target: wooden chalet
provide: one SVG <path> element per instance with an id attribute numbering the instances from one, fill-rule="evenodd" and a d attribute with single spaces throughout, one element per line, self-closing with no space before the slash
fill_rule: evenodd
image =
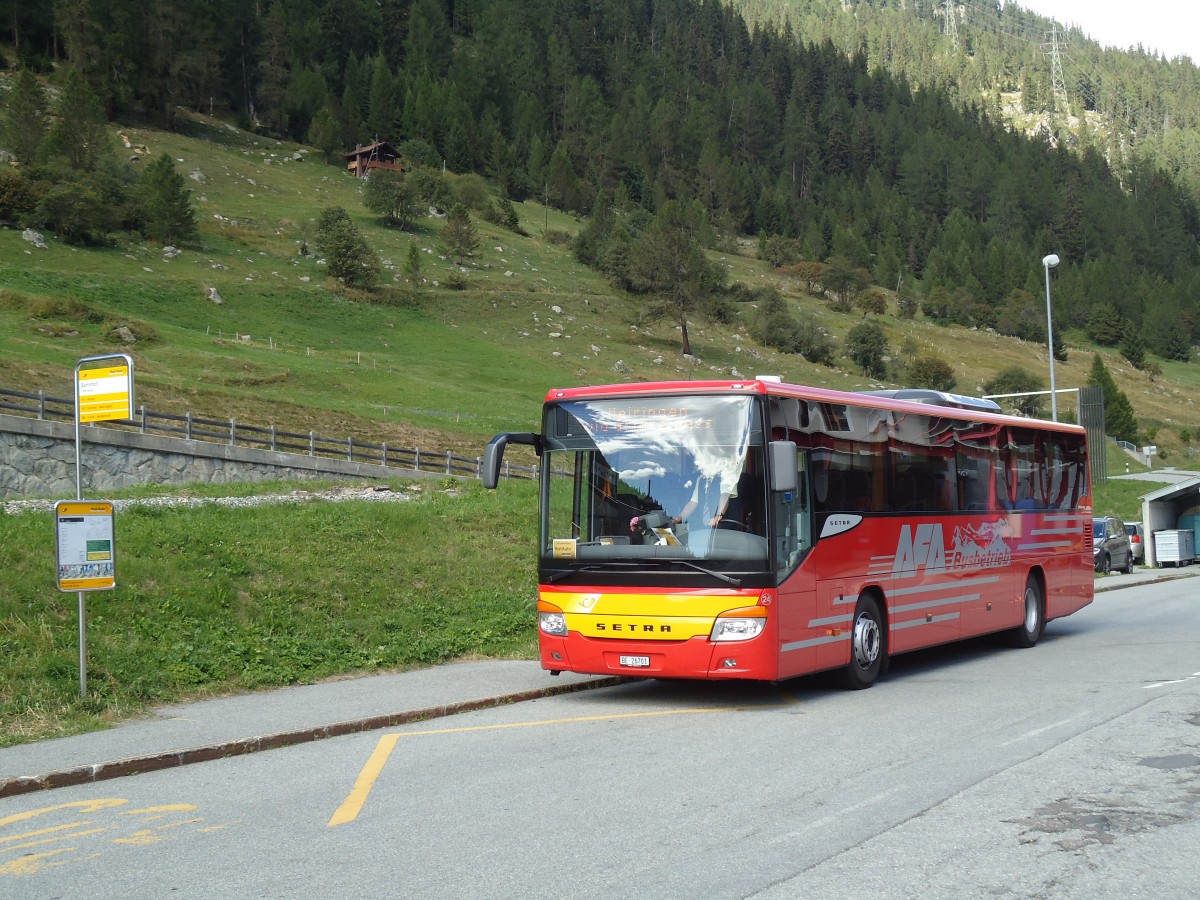
<path id="1" fill-rule="evenodd" d="M 366 177 L 373 169 L 389 169 L 403 172 L 405 168 L 398 152 L 388 141 L 376 141 L 367 145 L 358 145 L 354 151 L 342 155 L 347 162 L 347 171 L 358 177 Z"/>

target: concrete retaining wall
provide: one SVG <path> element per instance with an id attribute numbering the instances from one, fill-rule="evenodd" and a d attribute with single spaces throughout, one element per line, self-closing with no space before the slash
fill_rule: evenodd
<path id="1" fill-rule="evenodd" d="M 412 469 L 166 437 L 85 425 L 81 431 L 82 493 L 87 496 L 133 485 L 215 483 L 327 478 L 389 479 L 394 478 L 440 478 L 446 476 Z M 0 414 L 0 499 L 44 496 L 74 498 L 76 490 L 75 435 L 73 423 L 62 423 Z"/>

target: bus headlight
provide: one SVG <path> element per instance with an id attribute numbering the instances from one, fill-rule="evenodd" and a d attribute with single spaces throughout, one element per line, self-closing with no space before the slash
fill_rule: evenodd
<path id="1" fill-rule="evenodd" d="M 543 633 L 556 636 L 566 636 L 568 632 L 564 613 L 554 605 L 538 600 L 539 626 Z"/>
<path id="2" fill-rule="evenodd" d="M 730 610 L 717 618 L 710 634 L 710 639 L 715 642 L 744 641 L 757 637 L 763 631 L 766 621 L 766 611 L 760 607 L 752 607 L 743 609 Z"/>

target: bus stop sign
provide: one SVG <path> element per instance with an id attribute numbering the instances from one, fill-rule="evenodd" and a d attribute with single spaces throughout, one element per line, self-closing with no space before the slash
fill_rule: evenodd
<path id="1" fill-rule="evenodd" d="M 106 501 L 59 501 L 56 506 L 57 579 L 58 589 L 64 592 L 102 590 L 115 588 L 115 554 L 113 520 L 113 503 Z"/>

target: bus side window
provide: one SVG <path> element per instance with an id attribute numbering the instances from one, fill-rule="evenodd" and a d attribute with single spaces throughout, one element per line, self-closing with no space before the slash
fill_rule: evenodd
<path id="1" fill-rule="evenodd" d="M 959 509 L 966 511 L 983 511 L 989 507 L 989 486 L 988 475 L 990 467 L 986 449 L 959 445 L 957 460 L 958 496 Z"/>

